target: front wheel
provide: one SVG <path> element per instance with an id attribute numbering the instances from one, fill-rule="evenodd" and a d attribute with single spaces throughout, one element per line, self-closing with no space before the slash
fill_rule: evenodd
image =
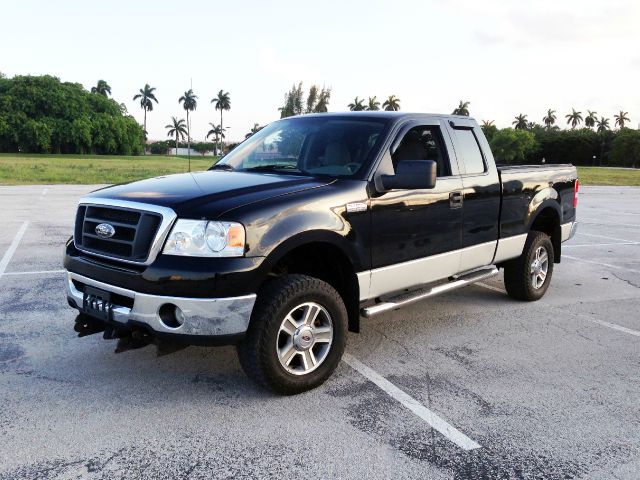
<path id="1" fill-rule="evenodd" d="M 285 394 L 296 394 L 319 386 L 331 375 L 337 366 L 345 349 L 347 330 L 347 315 L 343 300 L 335 289 L 325 282 L 305 275 L 287 275 L 271 280 L 260 292 L 246 336 L 237 348 L 241 365 L 246 374 L 258 383 L 275 392 Z"/>
<path id="2" fill-rule="evenodd" d="M 507 293 L 513 298 L 520 300 L 531 301 L 539 300 L 546 292 L 549 286 L 553 272 L 554 260 L 554 250 L 550 237 L 544 233 L 534 231 L 529 233 L 526 241 L 524 250 L 520 257 L 510 261 L 505 265 L 504 280 Z"/>

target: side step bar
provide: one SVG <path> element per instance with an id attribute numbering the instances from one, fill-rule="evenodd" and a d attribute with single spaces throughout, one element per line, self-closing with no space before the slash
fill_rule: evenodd
<path id="1" fill-rule="evenodd" d="M 459 277 L 455 277 L 455 279 L 444 284 L 435 286 L 427 290 L 419 290 L 415 292 L 406 293 L 389 299 L 385 301 L 363 309 L 361 312 L 363 316 L 368 318 L 390 310 L 394 310 L 421 300 L 460 288 L 492 277 L 498 274 L 499 271 L 494 265 L 489 268 L 478 270 Z"/>

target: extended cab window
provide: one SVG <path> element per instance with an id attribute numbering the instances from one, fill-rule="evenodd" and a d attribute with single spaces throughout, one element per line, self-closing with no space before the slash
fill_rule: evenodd
<path id="1" fill-rule="evenodd" d="M 463 129 L 457 128 L 454 130 L 457 140 L 457 152 L 459 161 L 461 160 L 465 168 L 466 174 L 483 174 L 486 170 L 486 166 L 478 142 L 472 129 Z"/>
<path id="2" fill-rule="evenodd" d="M 437 177 L 446 177 L 451 175 L 451 169 L 449 160 L 443 142 L 439 127 L 435 126 L 419 126 L 413 128 L 406 133 L 398 147 L 392 156 L 394 171 L 398 162 L 405 160 L 434 160 L 437 164 Z"/>

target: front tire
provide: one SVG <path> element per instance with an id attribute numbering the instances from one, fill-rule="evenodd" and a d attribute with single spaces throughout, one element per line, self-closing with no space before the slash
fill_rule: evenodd
<path id="1" fill-rule="evenodd" d="M 549 236 L 542 232 L 532 231 L 528 235 L 523 252 L 520 257 L 510 261 L 505 265 L 504 280 L 507 293 L 514 299 L 526 301 L 536 301 L 543 297 L 549 286 L 553 272 L 554 260 L 554 252 L 553 245 Z"/>
<path id="2" fill-rule="evenodd" d="M 247 375 L 261 385 L 275 392 L 289 395 L 303 392 L 321 385 L 334 371 L 341 359 L 346 345 L 347 327 L 347 313 L 343 300 L 336 290 L 327 283 L 315 278 L 303 275 L 285 275 L 271 280 L 259 293 L 246 336 L 237 348 L 241 366 Z"/>

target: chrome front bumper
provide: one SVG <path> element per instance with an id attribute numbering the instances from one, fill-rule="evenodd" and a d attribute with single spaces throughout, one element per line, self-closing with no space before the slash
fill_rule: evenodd
<path id="1" fill-rule="evenodd" d="M 75 285 L 73 281 L 132 299 L 133 303 L 131 308 L 114 304 L 112 310 L 112 318 L 114 322 L 125 325 L 131 321 L 145 324 L 153 331 L 165 334 L 199 336 L 206 337 L 236 335 L 245 333 L 248 327 L 251 315 L 256 298 L 255 294 L 237 297 L 221 298 L 192 298 L 161 296 L 145 294 L 100 282 L 71 272 L 67 272 L 67 297 L 80 308 L 83 304 L 84 294 Z M 159 310 L 164 304 L 172 304 L 178 307 L 183 311 L 185 318 L 184 323 L 176 328 L 165 325 L 160 319 Z"/>

